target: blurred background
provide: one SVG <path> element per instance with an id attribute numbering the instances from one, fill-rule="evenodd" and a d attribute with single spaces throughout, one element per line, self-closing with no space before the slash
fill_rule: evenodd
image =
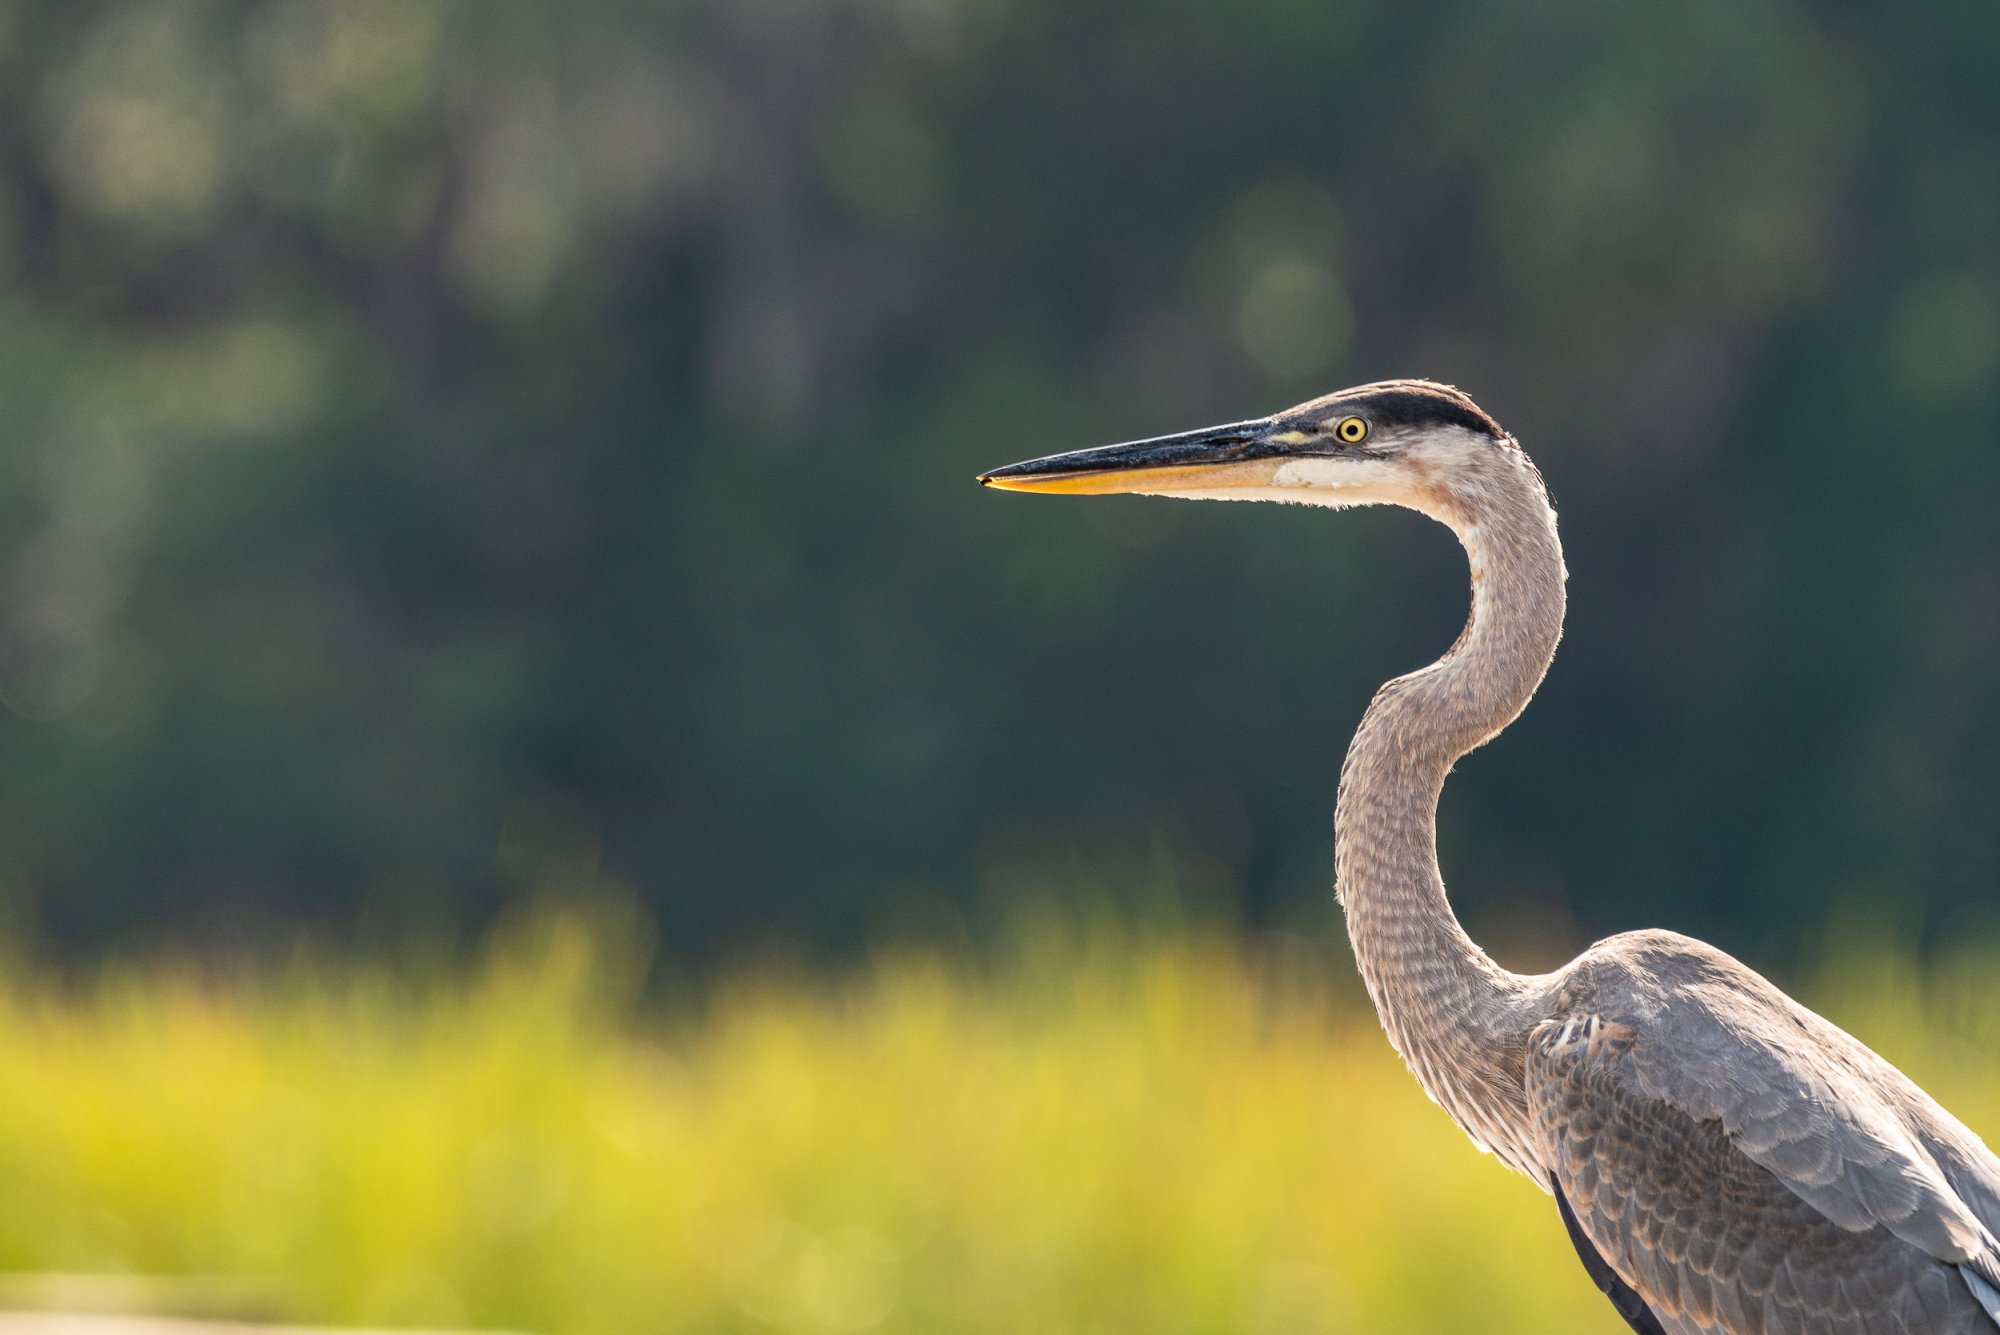
<path id="1" fill-rule="evenodd" d="M 1359 1008 L 1328 886 L 1337 759 L 1375 684 L 1435 657 L 1462 624 L 1466 572 L 1449 534 L 1410 515 L 992 496 L 972 474 L 1017 458 L 1261 414 L 1351 382 L 1419 374 L 1460 384 L 1520 437 L 1550 479 L 1572 567 L 1570 626 L 1553 675 L 1521 725 L 1460 767 L 1442 811 L 1445 870 L 1472 930 L 1518 968 L 1550 964 L 1598 934 L 1648 924 L 1697 933 L 1909 1042 L 1983 1092 L 1966 1120 L 2000 1130 L 2000 1016 L 1942 957 L 2000 932 L 2000 466 L 2000 10 L 1978 0 L 1873 8 L 1747 0 L 1662 7 L 1368 0 L 683 0 L 10 0 L 0 13 L 0 912 L 14 965 L 16 1058 L 48 1080 L 46 1120 L 0 1131 L 42 1212 L 0 1234 L 0 1265 L 279 1274 L 306 1314 L 569 1329 L 976 1329 L 1238 1330 L 1456 1329 L 1432 1278 L 1364 1302 L 1351 1246 L 1293 1256 L 1189 1196 L 1184 1216 L 1083 1174 L 994 1169 L 1047 1240 L 1055 1219 L 1123 1219 L 1155 1243 L 964 1251 L 957 1271 L 910 1239 L 957 1235 L 892 1190 L 898 1147 L 1069 1069 L 1069 1113 L 1112 1118 L 1189 1109 L 1173 1063 L 1213 1049 L 1252 1129 L 1160 1131 L 1171 1162 L 1296 1112 L 1300 1147 L 1366 1108 L 1420 1105 Z M 436 1237 L 325 1269 L 387 1212 L 299 1185 L 374 1173 L 393 1118 L 351 1063 L 400 1090 L 438 1054 L 505 1050 L 507 1025 L 548 1012 L 574 1022 L 536 1078 L 611 1063 L 646 1114 L 607 1141 L 618 1155 L 693 1144 L 649 1098 L 722 1116 L 721 1071 L 805 1126 L 851 1125 L 868 1095 L 913 1120 L 805 1195 L 744 1166 L 743 1255 L 679 1273 L 642 1246 L 626 1288 L 714 1304 L 602 1313 L 578 1297 L 604 1288 L 534 1239 L 598 1198 L 547 1166 L 508 1098 L 472 1099 L 501 1129 L 468 1140 L 414 1108 L 467 1219 L 529 1201 L 489 1254 L 439 1210 Z M 1609 1330 L 1542 1205 L 1419 1112 L 1447 1173 L 1528 1211 L 1555 1292 Z M 164 1108 L 184 1085 L 188 1112 L 151 1153 L 82 1135 L 78 1107 Z M 1325 1207 L 1326 1167 L 1273 1154 L 1228 1176 L 1233 1190 Z M 826 1051 L 879 1042 L 901 1056 L 855 1084 L 851 1104 L 812 1081 Z M 265 1183 L 210 1209 L 166 1185 L 205 1133 L 215 1181 Z M 1194 1250 L 1245 1268 L 1157 1311 L 1102 1294 L 1166 1292 Z M 1066 1029 L 1135 1045 L 1129 1097 L 1090 1092 L 1118 1063 Z M 934 1067 L 986 1024 L 1001 1046 L 959 1084 Z M 203 1079 L 145 1054 L 204 1041 L 235 1054 Z M 1493 1330 L 1527 1298 L 1468 1282 L 1451 1288 Z M 1102 1299 L 1014 1310 L 1044 1272 Z M 658 1237 L 617 1212 L 591 1214 L 593 1245 Z M 274 1220 L 310 1198 L 328 1211 L 285 1252 Z M 767 1261 L 783 1302 L 729 1288 Z M 949 1085 L 940 1106 L 897 1083 L 920 1070 Z"/>

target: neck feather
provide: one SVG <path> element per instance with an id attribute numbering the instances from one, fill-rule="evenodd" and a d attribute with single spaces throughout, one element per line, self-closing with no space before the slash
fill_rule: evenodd
<path id="1" fill-rule="evenodd" d="M 1469 938 L 1449 906 L 1436 856 L 1435 811 L 1444 780 L 1454 762 L 1504 729 L 1524 708 L 1547 670 L 1559 638 L 1564 608 L 1564 568 L 1552 510 L 1534 466 L 1517 450 L 1487 452 L 1453 487 L 1428 491 L 1413 505 L 1452 527 L 1469 554 L 1473 592 L 1471 618 L 1457 644 L 1435 664 L 1386 684 L 1375 697 L 1345 757 L 1336 820 L 1338 889 L 1359 967 L 1389 1038 L 1427 1091 L 1480 1143 L 1520 1170 L 1538 1175 L 1521 1101 L 1521 1063 L 1536 981 L 1505 971 Z"/>

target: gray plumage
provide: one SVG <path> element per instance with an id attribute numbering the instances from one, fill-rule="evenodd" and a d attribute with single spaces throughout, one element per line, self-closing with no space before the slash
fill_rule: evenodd
<path id="1" fill-rule="evenodd" d="M 1427 1092 L 1481 1146 L 1560 1197 L 1586 1265 L 1636 1330 L 1674 1335 L 1997 1335 L 2000 1323 L 2000 1162 L 1978 1137 L 1882 1058 L 1721 951 L 1671 932 L 1645 931 L 1606 939 L 1551 975 L 1518 975 L 1500 967 L 1467 937 L 1447 903 L 1435 851 L 1436 800 L 1451 765 L 1512 722 L 1540 684 L 1561 634 L 1565 573 L 1554 515 L 1538 472 L 1513 440 L 1458 391 L 1424 382 L 1392 382 L 1345 391 L 1257 422 L 1018 464 L 981 480 L 1022 490 L 1137 491 L 1188 497 L 1411 506 L 1452 527 L 1468 552 L 1473 584 L 1472 615 L 1460 640 L 1438 663 L 1385 684 L 1369 707 L 1346 756 L 1336 816 L 1338 884 L 1358 965 L 1388 1036 Z"/>
<path id="2" fill-rule="evenodd" d="M 2000 1166 L 1972 1134 L 1881 1058 L 1720 951 L 1669 932 L 1644 932 L 1606 940 L 1561 972 L 1553 1013 L 1526 1038 L 1525 1097 L 1550 1170 L 1590 1239 L 1671 1332 L 1979 1332 L 2000 1330 L 2000 1311 L 1973 1286 L 2000 1269 L 1991 1220 L 2000 1218 Z"/>
<path id="3" fill-rule="evenodd" d="M 1340 880 L 1356 954 L 1387 1029 L 1427 1089 L 1473 1136 L 1539 1182 L 1551 1177 L 1602 1257 L 1670 1333 L 2000 1332 L 1989 1284 L 2000 1284 L 2000 1163 L 1973 1134 L 1886 1061 L 1719 950 L 1668 932 L 1639 932 L 1603 941 L 1556 974 L 1527 978 L 1498 969 L 1461 931 L 1444 897 L 1432 825 L 1438 791 L 1450 764 L 1512 721 L 1540 683 L 1560 632 L 1564 570 L 1552 512 L 1539 476 L 1517 446 L 1471 451 L 1447 486 L 1454 523 L 1480 576 L 1471 626 L 1440 663 L 1383 688 L 1349 751 L 1339 810 Z"/>

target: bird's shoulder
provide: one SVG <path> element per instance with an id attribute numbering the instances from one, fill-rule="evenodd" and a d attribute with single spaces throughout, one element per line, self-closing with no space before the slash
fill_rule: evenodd
<path id="1" fill-rule="evenodd" d="M 1665 1061 L 1698 1067 L 1708 1059 L 1736 1065 L 1751 1057 L 1760 1068 L 1810 1068 L 1824 1078 L 1861 1083 L 1899 1097 L 1918 1088 L 1859 1040 L 1799 1002 L 1749 966 L 1706 942 L 1666 930 L 1641 930 L 1599 940 L 1555 977 L 1552 1018 L 1595 1015 L 1631 1028 L 1642 1062 Z"/>
<path id="2" fill-rule="evenodd" d="M 1739 1097 L 1764 1108 L 1778 1106 L 1789 1091 L 1812 1100 L 1814 1080 L 1789 1078 L 1795 1068 L 1811 1068 L 1818 1076 L 1840 1044 L 1814 1031 L 1817 1018 L 1752 969 L 1706 942 L 1669 931 L 1651 929 L 1620 934 L 1595 943 L 1552 978 L 1549 1014 L 1528 1036 L 1527 1066 L 1530 1086 L 1580 1078 L 1615 1081 L 1646 1097 L 1660 1099 L 1697 1118 L 1721 1118 L 1720 1103 Z"/>
<path id="3" fill-rule="evenodd" d="M 1688 1062 L 1698 1067 L 1717 1061 L 1735 1065 L 1747 1052 L 1766 1053 L 1779 1060 L 1802 1050 L 1825 1052 L 1851 1042 L 1809 1011 L 1749 967 L 1705 942 L 1669 931 L 1645 930 L 1621 934 L 1597 942 L 1554 976 L 1549 1017 L 1530 1034 L 1530 1051 L 1546 1062 L 1629 1055 L 1637 1065 L 1650 1066 L 1664 1060 Z M 1574 1040 L 1586 1030 L 1593 1041 L 1578 1048 Z"/>
<path id="4" fill-rule="evenodd" d="M 1640 1015 L 1663 1013 L 1688 996 L 1725 999 L 1758 1011 L 1790 1009 L 1804 1011 L 1777 987 L 1729 954 L 1701 940 L 1659 928 L 1619 934 L 1596 942 L 1560 972 L 1557 1005 L 1622 1005 Z"/>

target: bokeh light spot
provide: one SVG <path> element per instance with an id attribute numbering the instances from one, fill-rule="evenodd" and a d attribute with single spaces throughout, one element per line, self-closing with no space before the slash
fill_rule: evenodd
<path id="1" fill-rule="evenodd" d="M 1239 333 L 1245 354 L 1271 381 L 1290 381 L 1325 372 L 1334 366 L 1347 346 L 1352 330 L 1352 313 L 1345 293 L 1331 271 L 1311 261 L 1297 258 L 1276 261 L 1263 267 L 1246 286 L 1238 308 Z"/>

